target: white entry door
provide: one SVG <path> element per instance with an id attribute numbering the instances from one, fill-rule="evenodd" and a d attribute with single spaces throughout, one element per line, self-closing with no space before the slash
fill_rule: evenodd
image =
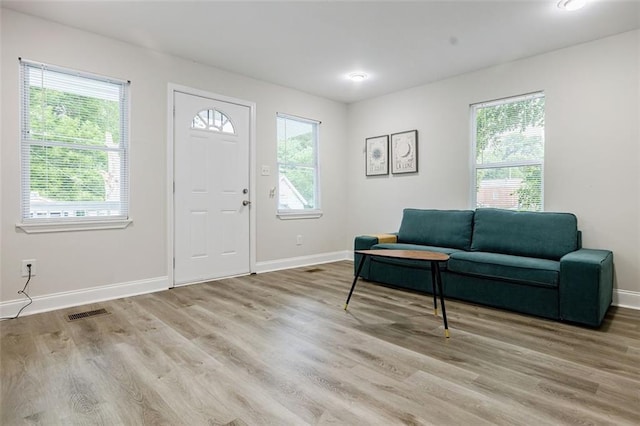
<path id="1" fill-rule="evenodd" d="M 174 281 L 175 285 L 205 281 L 217 278 L 250 273 L 250 210 L 249 182 L 250 108 L 246 106 L 174 91 L 174 183 Z"/>

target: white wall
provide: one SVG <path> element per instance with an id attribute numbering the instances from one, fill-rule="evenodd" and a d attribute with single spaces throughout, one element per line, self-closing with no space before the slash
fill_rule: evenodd
<path id="1" fill-rule="evenodd" d="M 364 164 L 363 150 L 364 138 L 417 128 L 419 135 L 419 174 L 366 178 L 362 166 L 351 169 L 349 176 L 350 195 L 348 241 L 359 233 L 398 231 L 402 209 L 406 207 L 459 209 L 470 208 L 471 164 L 469 104 L 541 90 L 546 93 L 546 132 L 544 190 L 545 210 L 573 212 L 577 215 L 585 247 L 611 249 L 614 253 L 617 290 L 630 291 L 628 302 L 640 307 L 640 135 L 639 126 L 640 32 L 636 31 L 498 66 L 351 105 L 348 109 L 349 129 L 349 159 Z"/>
<path id="2" fill-rule="evenodd" d="M 253 102 L 257 105 L 256 189 L 257 231 L 257 263 L 344 251 L 346 203 L 344 146 L 346 142 L 346 105 L 286 88 L 262 82 L 25 15 L 2 8 L 1 25 L 1 67 L 2 97 L 0 174 L 1 182 L 0 236 L 1 240 L 0 308 L 5 305 L 4 315 L 10 315 L 6 303 L 21 298 L 16 294 L 25 281 L 20 274 L 21 259 L 37 259 L 37 275 L 30 284 L 30 295 L 38 297 L 68 292 L 66 299 L 72 301 L 77 292 L 108 285 L 152 283 L 161 287 L 168 284 L 167 251 L 167 171 L 167 86 L 173 83 Z M 123 79 L 131 80 L 131 198 L 130 213 L 134 223 L 124 230 L 86 231 L 27 235 L 14 226 L 20 220 L 19 105 L 19 76 L 18 57 Z M 322 204 L 324 215 L 319 219 L 281 221 L 275 217 L 276 199 L 268 197 L 268 189 L 277 185 L 275 112 L 283 112 L 321 120 Z M 260 176 L 259 169 L 262 164 L 271 166 L 272 176 Z M 304 245 L 296 246 L 297 234 L 303 235 Z M 93 292 L 97 297 L 109 292 Z"/>

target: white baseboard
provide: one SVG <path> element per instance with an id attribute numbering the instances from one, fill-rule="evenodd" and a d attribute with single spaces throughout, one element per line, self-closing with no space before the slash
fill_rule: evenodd
<path id="1" fill-rule="evenodd" d="M 637 292 L 625 290 L 618 290 L 614 289 L 613 294 L 613 300 L 612 304 L 616 306 L 640 310 L 640 292 Z"/>
<path id="2" fill-rule="evenodd" d="M 74 291 L 57 293 L 46 295 L 33 297 L 33 303 L 24 310 L 20 315 L 24 316 L 49 311 L 105 301 L 119 298 L 132 296 L 169 289 L 169 280 L 167 276 L 91 288 Z M 5 318 L 15 316 L 20 309 L 29 301 L 26 298 L 22 299 L 0 302 L 0 317 Z"/>
<path id="3" fill-rule="evenodd" d="M 261 273 L 294 268 L 345 260 L 349 259 L 350 251 L 339 251 L 337 252 L 325 253 L 321 254 L 296 257 L 256 263 L 256 273 Z"/>

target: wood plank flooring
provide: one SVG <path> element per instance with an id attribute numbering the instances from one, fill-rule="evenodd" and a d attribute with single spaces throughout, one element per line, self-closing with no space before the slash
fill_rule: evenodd
<path id="1" fill-rule="evenodd" d="M 223 280 L 82 307 L 34 315 L 0 323 L 1 424 L 75 425 L 80 424 L 129 425 L 305 425 L 309 424 L 372 425 L 419 424 L 452 425 L 556 425 L 561 424 L 640 425 L 640 311 L 611 307 L 602 328 L 594 330 L 450 300 L 446 306 L 452 338 L 444 339 L 441 317 L 432 316 L 432 298 L 360 281 L 346 313 L 342 308 L 353 277 L 352 262 L 344 262 Z M 67 314 L 105 307 L 111 314 L 68 322 Z"/>

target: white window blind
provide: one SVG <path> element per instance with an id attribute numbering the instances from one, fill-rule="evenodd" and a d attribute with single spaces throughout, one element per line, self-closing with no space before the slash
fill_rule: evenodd
<path id="1" fill-rule="evenodd" d="M 128 82 L 93 75 L 38 63 L 21 60 L 21 105 L 22 223 L 45 222 L 84 221 L 128 218 Z"/>
<path id="2" fill-rule="evenodd" d="M 277 114 L 277 144 L 278 176 L 278 214 L 289 212 L 319 214 L 318 141 L 318 133 L 319 121 L 312 120 L 283 114 Z"/>
<path id="3" fill-rule="evenodd" d="M 475 180 L 474 203 L 476 207 L 491 207 L 518 210 L 541 211 L 543 207 L 544 124 L 545 116 L 545 102 L 544 93 L 537 93 L 471 105 L 472 141 L 475 150 L 474 173 Z"/>

